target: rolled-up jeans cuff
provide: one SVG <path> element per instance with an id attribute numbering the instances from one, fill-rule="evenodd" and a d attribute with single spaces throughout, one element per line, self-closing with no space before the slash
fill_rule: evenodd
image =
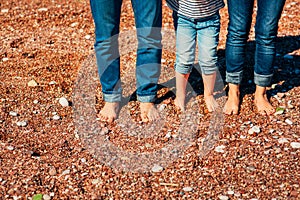
<path id="1" fill-rule="evenodd" d="M 189 65 L 180 65 L 176 64 L 175 67 L 175 71 L 181 74 L 187 74 L 191 73 L 193 66 L 193 64 Z"/>
<path id="2" fill-rule="evenodd" d="M 137 95 L 137 99 L 139 102 L 143 102 L 143 103 L 147 102 L 151 102 L 151 103 L 155 102 L 156 98 L 156 94 L 152 94 L 154 95 L 147 95 L 145 96 Z"/>
<path id="3" fill-rule="evenodd" d="M 265 75 L 261 75 L 254 72 L 254 83 L 259 86 L 263 87 L 267 87 L 271 85 L 271 81 L 272 81 L 273 74 Z"/>
<path id="4" fill-rule="evenodd" d="M 204 67 L 203 66 L 199 69 L 201 69 L 201 73 L 205 75 L 210 75 L 216 72 L 218 68 L 216 67 L 218 66 Z"/>
<path id="5" fill-rule="evenodd" d="M 109 94 L 103 93 L 103 98 L 105 102 L 120 102 L 122 98 L 122 95 L 117 93 L 118 94 Z"/>
<path id="6" fill-rule="evenodd" d="M 242 81 L 243 71 L 239 71 L 241 72 L 226 72 L 226 82 L 228 83 L 237 84 L 241 84 Z"/>

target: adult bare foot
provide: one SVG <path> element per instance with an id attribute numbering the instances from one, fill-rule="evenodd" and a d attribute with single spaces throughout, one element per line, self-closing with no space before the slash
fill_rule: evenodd
<path id="1" fill-rule="evenodd" d="M 204 99 L 208 110 L 210 112 L 212 112 L 216 110 L 218 106 L 218 104 L 215 99 L 213 95 L 204 95 Z"/>
<path id="2" fill-rule="evenodd" d="M 265 114 L 270 115 L 274 113 L 275 111 L 275 110 L 268 100 L 266 93 L 266 87 L 256 86 L 255 98 L 254 102 L 257 108 L 257 110 L 260 114 L 265 115 Z"/>
<path id="3" fill-rule="evenodd" d="M 98 116 L 99 117 L 101 121 L 106 121 L 104 122 L 112 123 L 117 117 L 119 110 L 119 102 L 105 102 L 105 104 L 104 106 L 100 112 Z"/>
<path id="4" fill-rule="evenodd" d="M 225 104 L 224 109 L 224 113 L 228 115 L 237 115 L 239 110 L 239 100 L 240 96 L 239 85 L 237 85 L 229 83 L 229 87 L 228 98 L 227 102 Z"/>
<path id="5" fill-rule="evenodd" d="M 141 117 L 143 122 L 151 122 L 158 118 L 159 116 L 159 114 L 154 104 L 155 103 L 145 102 L 140 102 Z"/>
<path id="6" fill-rule="evenodd" d="M 182 111 L 185 111 L 185 99 L 179 99 L 177 96 L 174 100 L 174 104 L 176 107 L 178 109 Z"/>

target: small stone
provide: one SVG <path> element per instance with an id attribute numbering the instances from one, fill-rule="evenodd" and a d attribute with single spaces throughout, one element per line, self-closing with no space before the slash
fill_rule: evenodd
<path id="1" fill-rule="evenodd" d="M 43 195 L 43 200 L 51 200 L 51 199 L 50 195 L 46 194 Z"/>
<path id="2" fill-rule="evenodd" d="M 171 134 L 172 133 L 168 132 L 165 137 L 167 138 L 171 138 Z"/>
<path id="3" fill-rule="evenodd" d="M 86 162 L 86 159 L 85 158 L 81 158 L 81 162 L 84 163 Z"/>
<path id="4" fill-rule="evenodd" d="M 300 148 L 300 142 L 291 142 L 291 144 L 290 144 L 292 148 Z"/>
<path id="5" fill-rule="evenodd" d="M 7 58 L 2 58 L 3 63 L 4 62 L 10 60 Z"/>
<path id="6" fill-rule="evenodd" d="M 229 197 L 224 195 L 220 195 L 219 198 L 221 200 L 228 200 L 229 198 Z"/>
<path id="7" fill-rule="evenodd" d="M 13 146 L 8 146 L 7 149 L 11 151 L 15 149 L 14 148 Z"/>
<path id="8" fill-rule="evenodd" d="M 285 93 L 277 93 L 277 95 L 280 99 L 285 97 Z"/>
<path id="9" fill-rule="evenodd" d="M 36 81 L 34 80 L 32 80 L 28 82 L 28 86 L 31 87 L 36 87 L 38 85 Z"/>
<path id="10" fill-rule="evenodd" d="M 93 179 L 92 182 L 93 185 L 95 185 L 99 183 L 100 182 L 99 179 Z"/>
<path id="11" fill-rule="evenodd" d="M 194 191 L 193 190 L 193 188 L 191 187 L 185 187 L 184 186 L 183 191 L 188 192 Z"/>
<path id="12" fill-rule="evenodd" d="M 65 97 L 61 97 L 59 100 L 60 105 L 64 107 L 65 107 L 69 106 L 69 102 L 68 101 Z"/>
<path id="13" fill-rule="evenodd" d="M 65 169 L 62 173 L 62 175 L 66 175 L 70 173 L 70 170 L 68 168 L 66 171 Z"/>
<path id="14" fill-rule="evenodd" d="M 18 113 L 14 111 L 10 111 L 9 114 L 10 116 L 14 116 L 14 117 L 18 116 Z"/>
<path id="15" fill-rule="evenodd" d="M 151 148 L 153 146 L 151 144 L 147 143 L 145 143 L 145 147 L 147 148 Z"/>
<path id="16" fill-rule="evenodd" d="M 295 107 L 292 105 L 292 101 L 290 99 L 287 103 L 287 107 L 291 109 Z"/>
<path id="17" fill-rule="evenodd" d="M 290 119 L 286 119 L 285 122 L 286 123 L 289 125 L 292 125 L 293 123 Z"/>
<path id="18" fill-rule="evenodd" d="M 26 127 L 28 124 L 28 122 L 26 121 L 20 121 L 16 123 L 18 125 L 16 126 L 22 127 Z"/>
<path id="19" fill-rule="evenodd" d="M 260 133 L 261 129 L 260 131 L 260 127 L 256 126 L 251 127 L 248 131 L 248 134 L 252 135 L 254 133 Z"/>
<path id="20" fill-rule="evenodd" d="M 39 103 L 38 100 L 34 100 L 33 102 L 34 104 L 38 104 Z"/>
<path id="21" fill-rule="evenodd" d="M 283 144 L 283 143 L 287 143 L 288 142 L 287 138 L 279 138 L 278 141 L 278 143 Z"/>
<path id="22" fill-rule="evenodd" d="M 54 197 L 55 193 L 53 192 L 51 192 L 50 195 L 52 197 Z"/>
<path id="23" fill-rule="evenodd" d="M 51 167 L 49 171 L 49 175 L 51 176 L 55 176 L 57 173 L 56 169 L 54 168 L 56 167 Z"/>
<path id="24" fill-rule="evenodd" d="M 230 190 L 227 192 L 227 194 L 232 195 L 234 194 L 234 191 Z"/>
<path id="25" fill-rule="evenodd" d="M 71 27 L 75 27 L 80 23 L 77 22 L 75 22 L 70 25 Z"/>
<path id="26" fill-rule="evenodd" d="M 283 114 L 285 109 L 281 107 L 277 107 L 276 110 L 277 111 L 273 114 L 278 115 L 279 115 Z"/>
<path id="27" fill-rule="evenodd" d="M 288 60 L 293 59 L 293 55 L 287 54 L 282 57 L 285 59 L 290 59 Z"/>
<path id="28" fill-rule="evenodd" d="M 160 105 L 158 110 L 161 112 L 162 111 L 166 108 L 167 105 L 166 104 L 162 104 Z"/>
<path id="29" fill-rule="evenodd" d="M 1 9 L 2 14 L 3 13 L 6 13 L 10 10 L 8 9 Z"/>
<path id="30" fill-rule="evenodd" d="M 151 170 L 152 172 L 157 173 L 163 171 L 163 167 L 162 167 L 158 165 L 154 165 Z"/>
<path id="31" fill-rule="evenodd" d="M 48 11 L 48 9 L 46 8 L 40 8 L 37 10 L 41 12 L 44 11 Z"/>
<path id="32" fill-rule="evenodd" d="M 53 118 L 53 120 L 59 120 L 60 118 L 60 116 L 59 115 L 55 115 L 51 118 Z"/>
<path id="33" fill-rule="evenodd" d="M 86 34 L 85 39 L 89 40 L 91 37 L 91 35 L 87 35 Z"/>
<path id="34" fill-rule="evenodd" d="M 53 85 L 58 84 L 54 81 L 52 81 L 48 83 L 50 84 L 48 85 Z"/>
<path id="35" fill-rule="evenodd" d="M 215 147 L 215 151 L 221 153 L 225 152 L 224 151 L 225 146 L 224 145 L 220 145 L 220 146 Z"/>

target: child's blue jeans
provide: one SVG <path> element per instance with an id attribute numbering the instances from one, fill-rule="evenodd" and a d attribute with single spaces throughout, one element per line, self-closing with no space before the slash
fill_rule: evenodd
<path id="1" fill-rule="evenodd" d="M 220 25 L 220 17 L 219 13 L 215 14 L 215 15 L 201 19 L 193 19 L 178 15 L 177 18 L 175 13 L 174 18 L 174 22 L 176 30 L 176 59 L 175 70 L 182 74 L 186 74 L 190 73 L 194 65 L 195 61 L 196 43 L 198 44 L 198 61 L 202 74 L 208 75 L 214 73 L 217 69 L 217 48 L 219 39 Z"/>

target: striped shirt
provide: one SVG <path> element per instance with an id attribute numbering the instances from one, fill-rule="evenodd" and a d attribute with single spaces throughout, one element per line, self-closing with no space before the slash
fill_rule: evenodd
<path id="1" fill-rule="evenodd" d="M 167 2 L 168 6 L 179 14 L 189 18 L 196 19 L 212 16 L 218 12 L 218 10 L 224 7 L 224 4 L 223 0 L 167 0 Z"/>

